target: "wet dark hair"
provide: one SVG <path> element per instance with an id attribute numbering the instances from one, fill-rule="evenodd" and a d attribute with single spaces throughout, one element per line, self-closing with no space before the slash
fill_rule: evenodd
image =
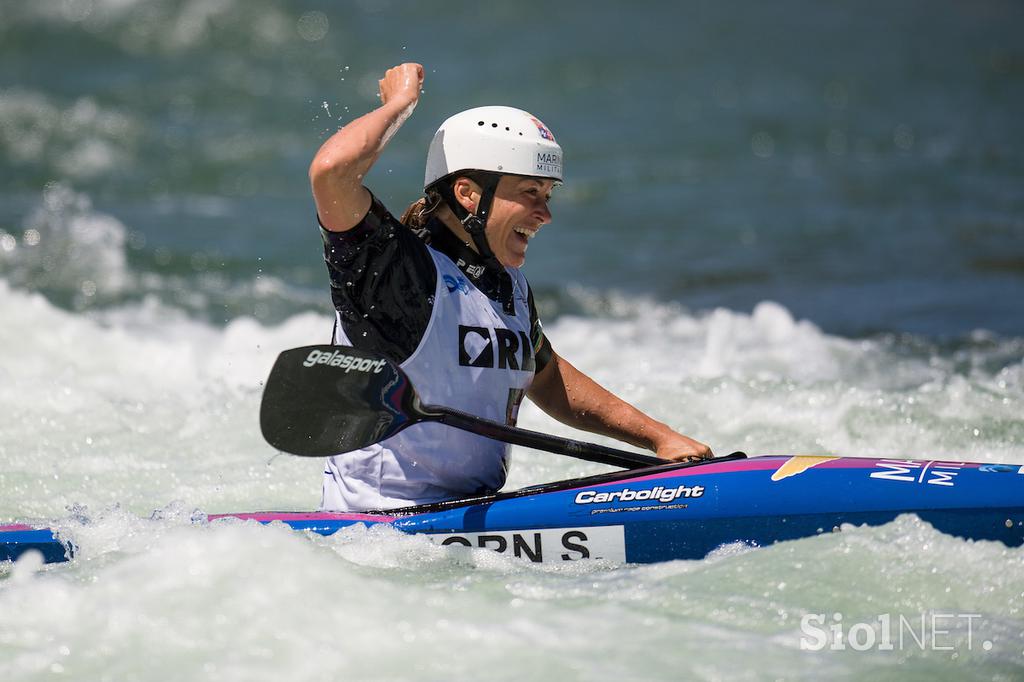
<path id="1" fill-rule="evenodd" d="M 401 218 L 401 223 L 414 230 L 424 227 L 436 213 L 443 204 L 441 197 L 435 192 L 428 190 L 425 195 L 408 206 Z"/>

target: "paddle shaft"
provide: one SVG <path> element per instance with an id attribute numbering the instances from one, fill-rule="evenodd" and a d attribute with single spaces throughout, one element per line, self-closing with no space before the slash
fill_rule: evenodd
<path id="1" fill-rule="evenodd" d="M 588 461 L 632 469 L 666 464 L 668 462 L 660 458 L 532 431 L 509 426 L 450 408 L 432 405 L 420 405 L 421 416 L 432 421 L 437 421 L 452 427 L 504 442 L 572 457 Z"/>

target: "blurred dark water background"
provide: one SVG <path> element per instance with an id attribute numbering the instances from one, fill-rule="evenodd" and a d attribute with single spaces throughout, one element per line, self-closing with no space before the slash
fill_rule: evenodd
<path id="1" fill-rule="evenodd" d="M 501 102 L 527 109 L 547 122 L 566 151 L 566 184 L 556 192 L 555 221 L 532 246 L 527 271 L 550 318 L 566 311 L 599 314 L 604 293 L 675 302 L 695 312 L 721 306 L 745 312 L 771 299 L 829 332 L 853 337 L 904 332 L 955 344 L 979 328 L 1005 336 L 1024 336 L 1024 4 L 1010 1 L 562 3 L 380 2 L 202 1 L 2 0 L 0 9 L 0 277 L 73 310 L 104 308 L 151 296 L 218 324 L 245 313 L 271 323 L 302 309 L 330 310 L 305 169 L 316 148 L 335 128 L 375 106 L 377 80 L 387 67 L 405 61 L 421 61 L 428 71 L 422 102 L 367 181 L 396 213 L 417 196 L 428 138 L 447 115 L 472 106 Z"/>

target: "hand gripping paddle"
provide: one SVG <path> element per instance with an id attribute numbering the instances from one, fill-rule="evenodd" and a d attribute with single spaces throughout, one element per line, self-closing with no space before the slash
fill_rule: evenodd
<path id="1" fill-rule="evenodd" d="M 379 353 L 341 346 L 321 345 L 297 348 L 282 352 L 276 361 L 264 389 L 260 414 L 261 430 L 266 441 L 275 448 L 294 455 L 309 457 L 326 457 L 362 448 L 385 439 L 416 423 L 433 421 L 496 440 L 595 462 L 628 468 L 638 468 L 667 464 L 665 459 L 516 428 L 446 407 L 422 404 L 408 378 L 398 365 Z"/>

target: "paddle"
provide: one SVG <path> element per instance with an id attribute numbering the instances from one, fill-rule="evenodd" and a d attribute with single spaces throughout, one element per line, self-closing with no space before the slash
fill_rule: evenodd
<path id="1" fill-rule="evenodd" d="M 362 448 L 385 439 L 416 423 L 436 422 L 493 439 L 590 461 L 628 468 L 638 468 L 666 464 L 664 459 L 512 427 L 447 407 L 422 404 L 405 372 L 382 354 L 345 347 L 323 345 L 297 348 L 282 352 L 277 359 L 264 388 L 260 414 L 261 430 L 266 441 L 277 449 L 299 456 L 324 457 Z"/>

